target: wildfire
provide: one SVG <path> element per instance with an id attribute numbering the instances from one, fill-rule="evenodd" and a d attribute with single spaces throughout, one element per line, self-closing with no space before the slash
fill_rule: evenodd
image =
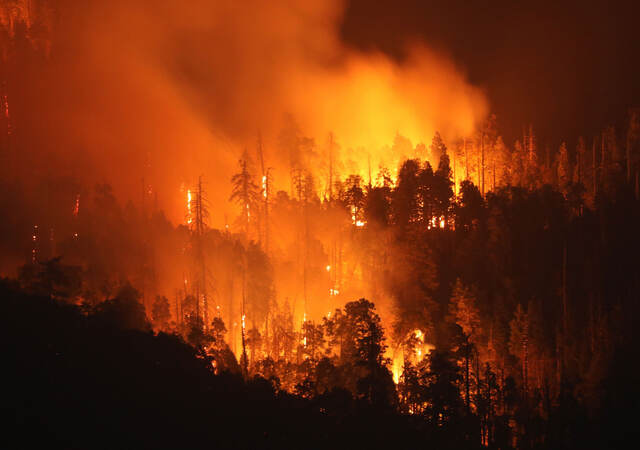
<path id="1" fill-rule="evenodd" d="M 303 345 L 306 349 L 307 343 L 307 339 L 306 334 L 303 338 L 302 343 L 303 341 Z M 305 313 L 303 313 L 303 326 L 306 321 L 307 316 L 305 311 Z"/>
<path id="2" fill-rule="evenodd" d="M 403 370 L 403 364 L 402 351 L 399 357 L 397 354 L 393 359 L 393 364 L 392 369 L 393 379 L 395 384 L 398 384 Z"/>
<path id="3" fill-rule="evenodd" d="M 432 344 L 425 342 L 425 336 L 423 331 L 419 329 L 415 329 L 410 334 L 412 334 L 418 342 L 412 352 L 408 355 L 406 355 L 406 359 L 410 361 L 413 365 L 420 363 L 428 355 L 431 350 L 435 348 Z M 398 384 L 404 368 L 405 354 L 402 348 L 399 348 L 393 352 L 392 358 L 392 373 L 394 382 Z"/>
<path id="4" fill-rule="evenodd" d="M 357 227 L 363 227 L 367 223 L 357 218 L 358 209 L 355 206 L 351 206 L 351 216 L 352 224 Z"/>
<path id="5" fill-rule="evenodd" d="M 268 176 L 264 175 L 262 177 L 262 193 L 264 198 L 266 199 L 268 194 L 267 191 L 267 177 Z"/>
<path id="6" fill-rule="evenodd" d="M 80 201 L 80 194 L 77 194 L 75 200 L 75 202 L 73 210 L 73 216 L 76 217 L 77 217 L 79 213 Z"/>
<path id="7" fill-rule="evenodd" d="M 34 225 L 32 236 L 32 241 L 33 245 L 32 250 L 32 263 L 35 263 L 37 259 L 37 245 L 38 235 L 37 237 L 38 229 L 38 225 Z"/>
<path id="8" fill-rule="evenodd" d="M 192 194 L 190 189 L 188 189 L 187 192 L 187 224 L 191 224 L 193 220 L 192 213 Z"/>
<path id="9" fill-rule="evenodd" d="M 427 229 L 430 230 L 436 228 L 444 229 L 446 226 L 446 222 L 444 217 L 443 216 L 437 217 L 433 216 L 430 221 L 428 221 Z"/>

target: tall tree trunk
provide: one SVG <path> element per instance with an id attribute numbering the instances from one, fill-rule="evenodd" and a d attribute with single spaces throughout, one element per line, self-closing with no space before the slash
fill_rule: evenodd
<path id="1" fill-rule="evenodd" d="M 463 143 L 465 159 L 465 180 L 468 180 L 469 178 L 469 173 L 468 158 L 467 143 L 466 138 L 463 138 Z"/>
<path id="2" fill-rule="evenodd" d="M 592 189 L 594 201 L 597 194 L 597 170 L 596 149 L 596 143 L 595 138 L 592 145 L 592 162 L 593 180 L 593 184 Z"/>
<path id="3" fill-rule="evenodd" d="M 333 176 L 333 133 L 330 133 L 329 152 L 329 184 L 328 189 L 329 187 L 329 201 L 331 204 L 332 200 Z"/>
<path id="4" fill-rule="evenodd" d="M 470 379 L 469 381 L 470 373 L 470 348 L 469 344 L 468 339 L 465 345 L 465 403 L 468 410 L 470 410 Z"/>
<path id="5" fill-rule="evenodd" d="M 565 240 L 563 247 L 562 277 L 562 325 L 563 329 L 562 334 L 563 337 L 562 342 L 562 369 L 563 375 L 566 370 L 568 339 L 568 310 L 567 277 L 567 244 Z"/>
<path id="6" fill-rule="evenodd" d="M 482 176 L 481 180 L 482 186 L 481 188 L 483 197 L 485 194 L 485 161 L 484 140 L 484 130 L 481 135 L 481 170 Z"/>

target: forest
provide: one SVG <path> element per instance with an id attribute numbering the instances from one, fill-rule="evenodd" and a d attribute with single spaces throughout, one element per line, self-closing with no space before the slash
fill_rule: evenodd
<path id="1" fill-rule="evenodd" d="M 126 97 L 108 99 L 112 81 L 104 81 L 106 111 L 121 111 L 97 125 L 64 96 L 96 96 L 94 80 L 81 80 L 76 94 L 66 86 L 59 97 L 50 93 L 65 59 L 55 53 L 68 44 L 45 1 L 10 1 L 0 14 L 0 300 L 5 382 L 5 408 L 11 412 L 2 439 L 20 449 L 42 444 L 55 448 L 416 448 L 625 448 L 639 437 L 634 425 L 640 396 L 637 358 L 640 273 L 640 108 L 628 108 L 619 122 L 555 144 L 527 124 L 513 143 L 502 138 L 500 118 L 470 104 L 456 107 L 453 117 L 474 116 L 473 127 L 461 119 L 436 121 L 419 135 L 397 128 L 374 143 L 353 145 L 351 133 L 315 129 L 301 114 L 281 113 L 275 126 L 254 122 L 249 132 L 202 151 L 194 129 L 175 124 L 189 139 L 178 154 L 139 150 L 138 136 L 110 134 L 119 120 L 140 124 L 140 141 L 173 140 L 161 123 L 120 108 Z M 189 170 L 175 162 L 190 159 Z"/>
<path id="2" fill-rule="evenodd" d="M 282 190 L 267 204 L 243 160 L 230 183 L 230 197 L 259 210 L 262 201 L 273 224 L 298 216 L 303 234 L 288 266 L 277 271 L 295 278 L 308 305 L 300 321 L 287 299 L 278 299 L 275 277 L 279 260 L 274 237 L 267 251 L 264 236 L 258 241 L 258 220 L 242 207 L 237 232 L 207 228 L 201 191 L 194 193 L 192 224 L 172 226 L 159 211 L 146 215 L 132 204 L 122 209 L 105 184 L 96 186 L 86 210 L 67 213 L 69 237 L 52 245 L 35 228 L 16 281 L 5 281 L 7 342 L 34 342 L 14 356 L 20 371 L 41 363 L 38 377 L 51 373 L 50 359 L 68 347 L 71 368 L 91 352 L 67 341 L 94 339 L 118 360 L 117 346 L 149 345 L 136 355 L 159 352 L 157 364 L 168 364 L 217 384 L 230 377 L 237 389 L 262 389 L 275 402 L 298 402 L 310 414 L 354 414 L 352 408 L 371 408 L 374 414 L 391 415 L 414 433 L 450 433 L 466 445 L 508 448 L 611 446 L 632 430 L 631 415 L 638 396 L 634 364 L 637 267 L 632 258 L 638 250 L 637 162 L 621 159 L 609 129 L 597 141 L 595 158 L 587 158 L 579 145 L 571 164 L 562 146 L 551 165 L 539 164 L 513 150 L 512 160 L 524 159 L 525 168 L 514 185 L 509 182 L 483 194 L 470 179 L 462 182 L 455 196 L 447 149 L 437 135 L 431 147 L 442 152 L 435 172 L 427 160 L 410 159 L 401 164 L 396 182 L 381 174 L 371 186 L 355 174 L 337 182 L 331 198 L 320 200 L 309 179 L 292 198 Z M 192 274 L 172 297 L 155 293 L 152 253 L 165 251 L 188 261 Z M 332 260 L 309 254 L 324 248 L 314 233 L 321 217 L 336 217 L 340 250 Z M 358 270 L 371 295 L 369 299 L 348 298 L 348 270 Z M 158 395 L 164 374 L 145 367 L 145 375 L 136 374 L 147 395 Z M 393 301 L 384 326 L 376 308 L 377 297 Z M 340 301 L 345 303 L 319 316 L 312 311 Z M 137 333 L 106 332 L 102 322 Z M 324 303 L 316 296 L 319 286 L 329 286 Z M 627 141 L 632 159 L 635 151 L 633 135 Z M 255 399 L 248 395 L 246 408 L 252 409 Z M 170 387 L 181 392 L 184 379 Z M 303 254 L 299 267 L 294 257 Z M 206 262 L 206 273 L 198 270 Z"/>

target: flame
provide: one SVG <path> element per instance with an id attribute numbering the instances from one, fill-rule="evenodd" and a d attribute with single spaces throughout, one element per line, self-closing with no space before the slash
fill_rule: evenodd
<path id="1" fill-rule="evenodd" d="M 446 221 L 443 215 L 438 217 L 434 216 L 427 223 L 427 229 L 430 230 L 436 228 L 444 229 L 446 226 Z"/>
<path id="2" fill-rule="evenodd" d="M 326 266 L 326 270 L 328 273 L 331 269 L 331 266 L 329 265 Z"/>
<path id="3" fill-rule="evenodd" d="M 304 347 L 306 348 L 307 344 L 307 338 L 305 333 L 302 340 L 303 346 Z M 305 311 L 303 314 L 303 326 L 307 319 L 307 315 Z"/>
<path id="4" fill-rule="evenodd" d="M 187 224 L 191 224 L 193 220 L 192 215 L 192 194 L 190 189 L 188 189 L 187 192 Z"/>
<path id="5" fill-rule="evenodd" d="M 73 211 L 73 216 L 76 217 L 77 217 L 79 213 L 80 201 L 80 194 L 77 194 L 76 197 L 74 206 Z"/>
<path id="6" fill-rule="evenodd" d="M 266 198 L 267 198 L 268 193 L 267 192 L 267 177 L 268 176 L 264 175 L 262 177 L 262 189 L 263 197 Z"/>
<path id="7" fill-rule="evenodd" d="M 395 352 L 392 361 L 392 371 L 394 383 L 397 384 L 399 383 L 401 375 L 402 375 L 404 358 L 403 357 L 403 353 L 401 349 Z"/>
<path id="8" fill-rule="evenodd" d="M 403 349 L 401 347 L 396 349 L 390 357 L 392 361 L 392 369 L 391 367 L 394 382 L 398 385 L 403 371 L 405 358 L 413 364 L 417 364 L 424 360 L 424 359 L 435 346 L 429 343 L 425 342 L 425 335 L 423 331 L 419 329 L 416 329 L 409 333 L 414 335 L 418 342 L 413 352 L 408 355 L 405 355 Z"/>
<path id="9" fill-rule="evenodd" d="M 351 216 L 352 224 L 357 227 L 363 227 L 366 223 L 366 221 L 364 221 L 357 219 L 357 214 L 358 212 L 356 207 L 352 205 L 351 210 Z"/>
<path id="10" fill-rule="evenodd" d="M 34 225 L 32 237 L 33 246 L 32 249 L 32 263 L 35 263 L 37 259 L 37 239 L 38 225 Z"/>

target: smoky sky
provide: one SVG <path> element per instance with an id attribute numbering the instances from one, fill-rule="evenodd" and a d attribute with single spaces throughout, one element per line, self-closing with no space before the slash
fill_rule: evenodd
<path id="1" fill-rule="evenodd" d="M 542 141 L 554 146 L 562 140 L 575 141 L 578 135 L 592 136 L 608 124 L 624 125 L 624 118 L 628 107 L 640 104 L 639 60 L 640 44 L 638 21 L 640 10 L 637 1 L 527 2 L 498 0 L 490 1 L 437 1 L 403 0 L 386 1 L 350 0 L 340 32 L 344 41 L 355 48 L 380 50 L 402 61 L 404 44 L 407 40 L 420 39 L 447 53 L 465 70 L 471 83 L 484 88 L 506 140 L 511 143 L 520 135 L 525 124 L 533 123 Z"/>
<path id="2" fill-rule="evenodd" d="M 383 165 L 394 169 L 404 157 L 417 157 L 418 144 L 428 144 L 437 130 L 449 144 L 462 135 L 470 136 L 489 111 L 497 113 L 499 130 L 510 147 L 526 125 L 534 124 L 540 144 L 556 148 L 563 139 L 573 148 L 577 135 L 594 136 L 610 122 L 622 127 L 628 105 L 640 105 L 640 88 L 637 82 L 639 45 L 634 26 L 636 8 L 630 3 L 544 3 L 449 1 L 275 0 L 193 0 L 186 5 L 181 0 L 40 1 L 13 0 L 2 5 L 48 5 L 45 32 L 30 27 L 29 35 L 46 35 L 48 58 L 39 65 L 21 62 L 18 39 L 8 83 L 15 144 L 26 161 L 23 178 L 29 179 L 33 160 L 52 173 L 83 177 L 82 182 L 111 182 L 118 197 L 138 199 L 142 184 L 151 184 L 161 206 L 175 222 L 183 219 L 186 190 L 202 175 L 208 184 L 211 202 L 219 206 L 212 219 L 218 227 L 239 212 L 229 203 L 230 181 L 245 150 L 257 161 L 257 136 L 261 134 L 267 168 L 272 166 L 276 189 L 287 189 L 291 165 L 296 152 L 305 155 L 304 168 L 312 171 L 320 194 L 327 181 L 330 134 L 335 136 L 341 176 L 367 173 Z M 409 139 L 411 145 L 393 146 L 397 133 Z M 301 136 L 312 138 L 314 144 L 303 148 Z M 32 9 L 22 8 L 28 18 Z"/>
<path id="3" fill-rule="evenodd" d="M 419 143 L 430 143 L 436 131 L 449 140 L 472 133 L 486 115 L 487 100 L 481 90 L 469 83 L 455 61 L 422 40 L 405 43 L 403 64 L 376 50 L 361 50 L 343 43 L 340 31 L 347 5 L 344 0 L 243 0 L 192 0 L 187 4 L 180 0 L 49 1 L 14 0 L 12 5 L 42 4 L 47 14 L 32 14 L 30 8 L 0 8 L 0 24 L 10 24 L 13 15 L 27 22 L 27 39 L 14 38 L 12 64 L 9 101 L 15 128 L 14 141 L 48 172 L 82 177 L 87 184 L 99 179 L 112 184 L 117 195 L 125 199 L 139 199 L 142 185 L 149 185 L 173 220 L 183 220 L 186 190 L 201 176 L 206 179 L 210 202 L 219 206 L 212 220 L 219 226 L 238 213 L 236 205 L 229 205 L 230 180 L 245 152 L 257 162 L 257 139 L 261 137 L 266 167 L 272 167 L 275 189 L 286 189 L 293 164 L 312 173 L 319 193 L 328 182 L 327 160 L 330 153 L 341 176 L 356 173 L 363 175 L 383 165 L 394 169 L 405 157 L 413 157 Z M 20 63 L 30 51 L 18 51 L 21 44 L 31 42 L 41 15 L 47 26 L 47 57 L 36 67 Z M 411 145 L 391 147 L 398 133 L 409 139 Z M 26 163 L 26 173 L 34 166 Z"/>

